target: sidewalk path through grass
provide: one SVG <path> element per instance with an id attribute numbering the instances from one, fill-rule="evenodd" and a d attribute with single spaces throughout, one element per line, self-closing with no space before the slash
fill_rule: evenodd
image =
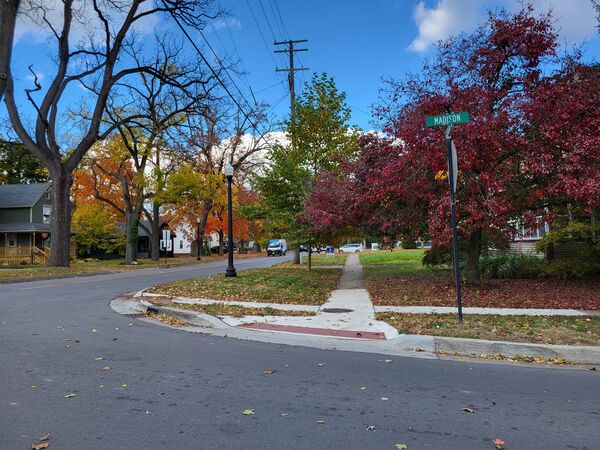
<path id="1" fill-rule="evenodd" d="M 384 322 L 375 320 L 375 311 L 364 285 L 362 270 L 357 254 L 352 254 L 347 258 L 343 273 L 338 288 L 333 291 L 328 299 L 318 310 L 316 316 L 310 317 L 257 317 L 249 316 L 239 319 L 234 319 L 237 325 L 253 329 L 322 335 L 364 339 L 392 339 L 398 335 L 396 329 Z M 226 320 L 229 324 L 232 320 Z"/>

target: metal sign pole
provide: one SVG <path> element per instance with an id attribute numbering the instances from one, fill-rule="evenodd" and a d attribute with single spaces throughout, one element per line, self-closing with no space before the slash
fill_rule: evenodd
<path id="1" fill-rule="evenodd" d="M 457 224 L 456 217 L 455 196 L 456 184 L 455 177 L 458 175 L 455 172 L 456 162 L 454 161 L 452 137 L 451 138 L 452 123 L 447 127 L 445 136 L 447 141 L 448 163 L 448 173 L 451 198 L 451 218 L 453 241 L 453 251 L 454 273 L 459 324 L 463 322 L 461 291 L 461 283 L 458 256 L 458 247 Z"/>

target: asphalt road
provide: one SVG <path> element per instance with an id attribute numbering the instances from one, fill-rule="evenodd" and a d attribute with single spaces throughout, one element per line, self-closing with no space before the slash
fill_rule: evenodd
<path id="1" fill-rule="evenodd" d="M 394 449 L 401 443 L 409 449 L 494 449 L 493 439 L 504 439 L 507 449 L 600 449 L 600 374 L 596 371 L 532 368 L 505 365 L 417 359 L 276 345 L 187 333 L 117 315 L 107 306 L 112 297 L 159 282 L 224 271 L 225 262 L 198 266 L 0 285 L 0 450 L 29 449 L 36 438 L 49 432 L 49 449 Z M 268 265 L 274 258 L 239 261 L 238 269 Z M 255 410 L 253 415 L 242 415 L 246 408 Z M 476 409 L 475 413 L 463 412 L 464 406 Z M 263 375 L 264 370 L 276 370 L 272 375 Z"/>

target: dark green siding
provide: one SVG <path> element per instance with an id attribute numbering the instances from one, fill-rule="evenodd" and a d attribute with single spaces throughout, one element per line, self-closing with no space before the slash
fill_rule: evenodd
<path id="1" fill-rule="evenodd" d="M 44 194 L 36 203 L 32 209 L 32 223 L 43 223 L 43 205 L 47 205 L 51 206 L 52 204 L 51 199 L 46 199 Z"/>
<path id="2" fill-rule="evenodd" d="M 30 223 L 31 219 L 30 214 L 31 208 L 7 208 L 5 209 L 0 209 L 0 223 Z M 41 218 L 41 212 L 40 215 Z"/>

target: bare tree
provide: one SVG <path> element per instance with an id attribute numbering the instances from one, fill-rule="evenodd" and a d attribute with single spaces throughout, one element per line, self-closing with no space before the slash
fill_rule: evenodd
<path id="1" fill-rule="evenodd" d="M 176 157 L 170 145 L 168 131 L 179 126 L 187 116 L 201 113 L 218 84 L 215 74 L 207 74 L 199 63 L 183 61 L 182 45 L 165 36 L 157 38 L 159 45 L 152 63 L 152 74 L 141 73 L 137 80 L 119 83 L 118 95 L 109 99 L 105 120 L 116 127 L 120 140 L 131 158 L 131 164 L 136 174 L 135 181 L 121 177 L 125 208 L 126 230 L 126 243 L 125 264 L 136 260 L 137 230 L 143 212 L 149 220 L 150 249 L 152 259 L 159 260 L 160 195 L 165 177 L 175 165 Z M 138 53 L 132 57 L 140 64 L 144 64 Z M 122 117 L 137 117 L 126 122 Z M 152 198 L 152 206 L 145 204 Z"/>
<path id="2" fill-rule="evenodd" d="M 186 123 L 178 128 L 180 139 L 187 149 L 186 162 L 198 172 L 206 175 L 206 179 L 220 180 L 220 183 L 209 183 L 211 188 L 204 190 L 206 197 L 199 199 L 200 209 L 197 214 L 199 228 L 198 245 L 202 248 L 207 222 L 210 214 L 220 214 L 214 208 L 219 205 L 215 201 L 223 187 L 223 175 L 226 165 L 231 164 L 234 169 L 236 183 L 243 184 L 247 176 L 260 168 L 264 161 L 264 153 L 272 145 L 274 137 L 271 128 L 271 122 L 266 114 L 267 105 L 257 105 L 246 115 L 239 112 L 227 101 L 220 99 L 209 105 L 203 114 L 189 117 Z"/>
<path id="3" fill-rule="evenodd" d="M 109 98 L 127 78 L 141 74 L 160 77 L 152 66 L 138 65 L 127 50 L 132 48 L 140 37 L 135 27 L 152 16 L 167 13 L 174 16 L 185 25 L 201 29 L 208 20 L 219 14 L 211 8 L 212 0 L 133 0 L 126 2 L 111 0 L 91 0 L 91 7 L 76 0 L 62 0 L 60 25 L 50 19 L 49 4 L 55 2 L 40 0 L 36 4 L 31 14 L 49 30 L 51 38 L 56 42 L 56 73 L 45 92 L 37 76 L 34 80 L 34 88 L 25 90 L 25 96 L 34 108 L 35 116 L 30 118 L 17 104 L 14 81 L 9 67 L 7 71 L 5 101 L 12 126 L 21 141 L 48 169 L 51 175 L 54 210 L 51 222 L 51 254 L 49 264 L 53 266 L 69 266 L 71 204 L 69 198 L 73 171 L 94 143 L 108 137 L 123 124 L 139 118 L 135 115 L 131 117 L 122 117 L 120 122 L 108 122 L 103 120 Z M 62 109 L 65 92 L 74 85 L 87 86 L 89 103 L 86 107 L 88 114 L 82 114 L 82 110 Z M 65 133 L 63 124 L 67 119 L 78 118 L 79 133 L 75 139 Z M 87 40 L 76 39 L 74 30 L 75 24 L 85 23 L 89 29 Z M 40 103 L 33 98 L 35 93 L 44 95 Z"/>
<path id="4" fill-rule="evenodd" d="M 11 58 L 17 14 L 19 8 L 20 0 L 0 0 L 0 87 L 0 100 L 1 102 L 6 89 Z"/>

